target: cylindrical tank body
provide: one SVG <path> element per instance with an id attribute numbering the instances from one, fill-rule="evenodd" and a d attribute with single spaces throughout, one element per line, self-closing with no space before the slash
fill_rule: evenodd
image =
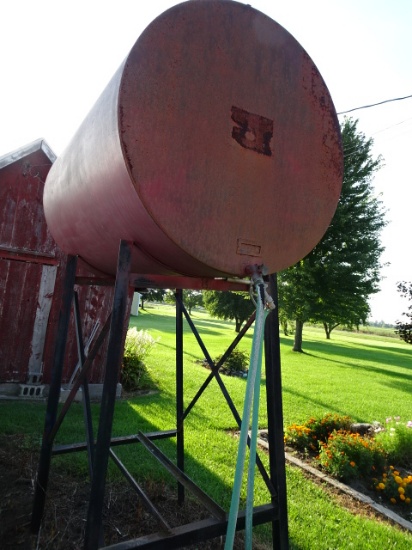
<path id="1" fill-rule="evenodd" d="M 62 155 L 57 159 L 48 175 L 44 197 L 46 220 L 56 241 L 67 253 L 76 254 L 97 270 L 110 274 L 115 273 L 120 238 L 135 242 L 132 272 L 210 277 L 221 276 L 243 276 L 247 265 L 264 264 L 270 272 L 282 270 L 305 256 L 320 240 L 332 219 L 340 193 L 342 177 L 342 156 L 339 125 L 330 95 L 316 67 L 305 51 L 289 33 L 270 18 L 250 7 L 230 0 L 196 0 L 177 5 L 161 15 L 146 28 Z"/>

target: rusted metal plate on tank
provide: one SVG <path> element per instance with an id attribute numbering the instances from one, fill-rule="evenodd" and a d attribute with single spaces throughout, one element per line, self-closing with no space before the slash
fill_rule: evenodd
<path id="1" fill-rule="evenodd" d="M 340 193 L 343 167 L 339 125 L 328 90 L 314 63 L 292 36 L 274 21 L 249 6 L 233 2 L 211 0 L 207 2 L 187 2 L 174 7 L 157 18 L 142 34 L 61 159 L 57 159 L 46 186 L 46 215 L 55 238 L 67 251 L 79 254 L 94 267 L 108 273 L 114 273 L 119 238 L 137 243 L 133 266 L 135 273 L 179 274 L 193 276 L 244 275 L 246 265 L 264 263 L 270 272 L 284 269 L 306 255 L 322 237 L 333 216 Z"/>

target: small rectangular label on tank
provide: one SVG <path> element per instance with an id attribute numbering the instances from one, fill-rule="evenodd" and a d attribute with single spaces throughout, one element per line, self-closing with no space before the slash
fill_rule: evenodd
<path id="1" fill-rule="evenodd" d="M 261 245 L 252 242 L 244 239 L 238 239 L 237 246 L 237 254 L 242 255 L 255 256 L 260 256 L 261 254 Z"/>

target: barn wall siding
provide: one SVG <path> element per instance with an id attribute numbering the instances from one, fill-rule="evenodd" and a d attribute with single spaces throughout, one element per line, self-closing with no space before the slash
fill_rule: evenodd
<path id="1" fill-rule="evenodd" d="M 50 383 L 65 269 L 68 258 L 54 241 L 47 227 L 43 207 L 43 195 L 44 183 L 55 156 L 44 140 L 40 140 L 0 158 L 0 383 L 29 383 L 33 374 L 46 384 Z M 105 286 L 76 286 L 82 313 L 82 330 L 85 343 L 96 325 L 102 327 L 110 311 L 114 288 Z M 72 318 L 68 337 L 63 374 L 64 384 L 70 380 L 78 362 L 77 344 Z M 90 383 L 101 383 L 103 376 L 107 345 L 106 341 L 96 359 L 89 377 Z M 77 275 L 90 275 L 80 261 Z"/>

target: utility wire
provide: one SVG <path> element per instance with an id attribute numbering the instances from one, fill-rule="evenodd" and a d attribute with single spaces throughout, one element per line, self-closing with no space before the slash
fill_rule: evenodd
<path id="1" fill-rule="evenodd" d="M 385 100 L 377 103 L 361 106 L 337 113 L 339 115 L 346 114 L 354 111 L 373 107 L 387 103 L 392 102 L 403 100 L 410 98 L 412 98 L 412 93 L 411 95 Z"/>

